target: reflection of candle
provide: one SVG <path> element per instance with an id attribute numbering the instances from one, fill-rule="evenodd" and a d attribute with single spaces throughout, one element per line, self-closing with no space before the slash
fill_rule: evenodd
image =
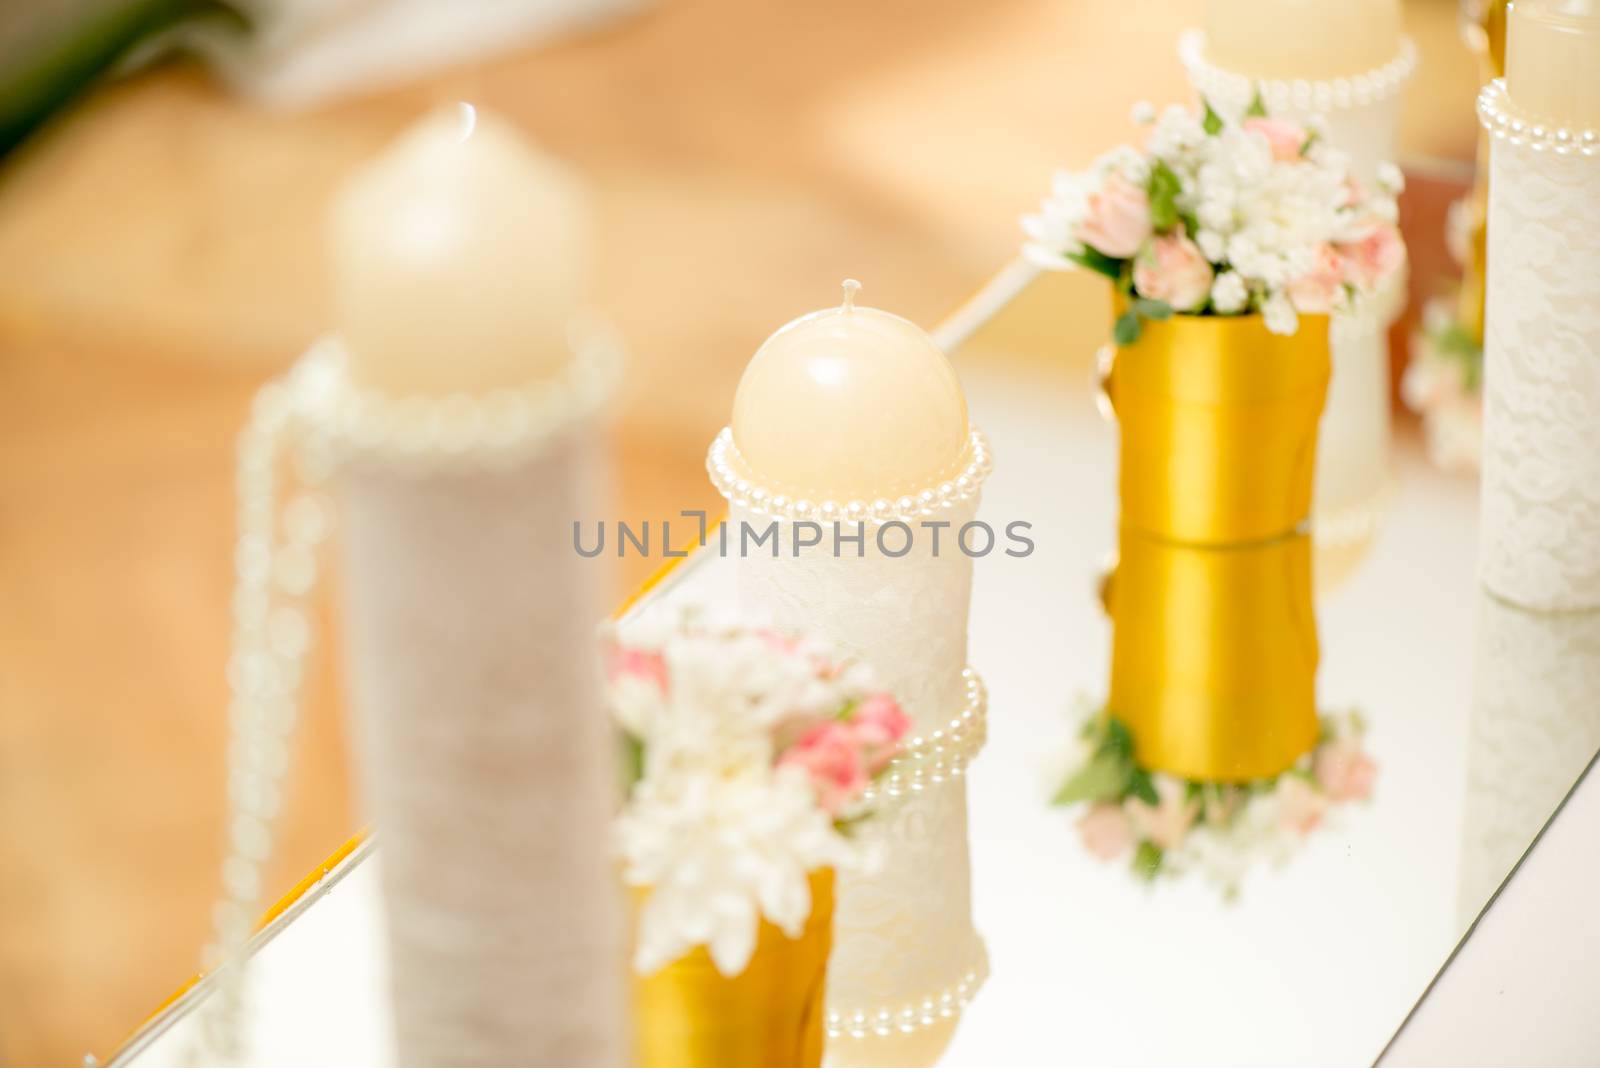
<path id="1" fill-rule="evenodd" d="M 1511 103 L 1541 121 L 1574 128 L 1600 128 L 1600 4 L 1595 0 L 1516 0 L 1510 6 L 1506 46 L 1506 91 Z"/>
<path id="2" fill-rule="evenodd" d="M 463 104 L 440 109 L 413 126 L 385 154 L 351 178 L 334 205 L 331 242 L 336 317 L 355 381 L 393 393 L 439 393 L 521 385 L 549 376 L 569 358 L 565 329 L 585 285 L 588 234 L 581 186 L 563 165 L 534 151 L 508 122 Z"/>
<path id="3" fill-rule="evenodd" d="M 950 477 L 963 455 L 969 430 L 964 395 L 950 362 L 920 327 L 886 311 L 853 305 L 856 282 L 847 280 L 843 305 L 799 318 L 773 334 L 754 356 L 739 385 L 731 421 L 735 443 L 749 469 L 776 492 L 819 503 L 890 498 L 920 490 Z"/>
<path id="4" fill-rule="evenodd" d="M 1206 10 L 1207 59 L 1219 67 L 1254 78 L 1287 79 L 1324 79 L 1361 73 L 1387 64 L 1400 52 L 1401 30 L 1399 0 L 1209 0 Z"/>

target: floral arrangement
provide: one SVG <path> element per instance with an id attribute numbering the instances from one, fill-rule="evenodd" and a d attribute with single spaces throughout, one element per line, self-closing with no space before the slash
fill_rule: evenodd
<path id="1" fill-rule="evenodd" d="M 1070 770 L 1053 798 L 1053 805 L 1088 805 L 1076 823 L 1085 849 L 1105 862 L 1129 857 L 1135 874 L 1147 881 L 1197 870 L 1230 897 L 1236 896 L 1241 878 L 1258 859 L 1281 862 L 1339 805 L 1370 798 L 1377 766 L 1361 746 L 1366 728 L 1358 712 L 1322 717 L 1320 737 L 1311 752 L 1278 777 L 1239 785 L 1191 781 L 1139 768 L 1133 758 L 1133 738 L 1126 725 L 1112 714 L 1089 714 L 1067 759 Z"/>
<path id="2" fill-rule="evenodd" d="M 1482 386 L 1484 355 L 1482 345 L 1457 312 L 1458 294 L 1449 294 L 1431 299 L 1424 307 L 1421 327 L 1412 339 L 1411 356 L 1401 383 L 1402 397 L 1409 408 L 1421 415 L 1430 460 L 1445 470 L 1476 471 L 1480 465 L 1482 445 Z M 1469 271 L 1471 211 L 1468 201 L 1458 201 L 1452 205 L 1446 229 L 1447 246 L 1458 265 Z"/>
<path id="3" fill-rule="evenodd" d="M 1085 173 L 1059 173 L 1040 211 L 1021 220 L 1028 239 L 1023 252 L 1035 264 L 1052 269 L 1087 268 L 1107 276 L 1130 302 L 1113 329 L 1119 346 L 1137 341 L 1144 320 L 1163 320 L 1174 314 L 1221 315 L 1261 314 L 1270 332 L 1294 334 L 1300 313 L 1328 314 L 1375 290 L 1404 263 L 1395 198 L 1404 183 L 1397 167 L 1383 166 L 1376 191 L 1368 189 L 1351 174 L 1347 157 L 1324 142 L 1315 130 L 1267 113 L 1259 95 L 1242 116 L 1229 119 L 1206 103 L 1200 112 L 1172 106 L 1157 120 L 1148 104 L 1135 108 L 1134 121 L 1152 127 L 1142 151 L 1126 145 L 1101 156 Z"/>
<path id="4" fill-rule="evenodd" d="M 848 835 L 851 825 L 869 815 L 862 795 L 898 752 L 913 723 L 893 697 L 874 689 L 869 669 L 812 641 L 689 610 L 648 632 L 642 620 L 623 645 L 613 633 L 607 644 L 608 700 L 625 741 L 627 801 L 615 828 L 627 883 L 649 889 L 640 914 L 635 969 L 646 975 L 704 944 L 719 972 L 730 977 L 740 974 L 751 959 L 762 917 L 796 939 L 812 910 L 807 873 L 826 867 L 847 867 L 862 860 Z"/>

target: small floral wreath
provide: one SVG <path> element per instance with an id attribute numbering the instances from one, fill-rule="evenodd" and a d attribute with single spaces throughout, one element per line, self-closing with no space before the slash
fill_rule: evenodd
<path id="1" fill-rule="evenodd" d="M 1146 882 L 1196 871 L 1220 888 L 1225 898 L 1236 898 L 1242 877 L 1260 859 L 1282 864 L 1335 807 L 1370 798 L 1377 767 L 1362 745 L 1366 725 L 1355 710 L 1321 717 L 1318 741 L 1294 766 L 1274 777 L 1242 784 L 1194 781 L 1144 769 L 1135 762 L 1133 732 L 1112 713 L 1091 709 L 1073 742 L 1065 774 L 1051 801 L 1057 806 L 1088 806 L 1076 822 L 1083 846 L 1092 855 L 1109 863 L 1129 856 L 1133 873 Z"/>

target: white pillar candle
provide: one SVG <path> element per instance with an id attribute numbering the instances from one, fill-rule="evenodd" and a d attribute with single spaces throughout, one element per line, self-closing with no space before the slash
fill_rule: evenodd
<path id="1" fill-rule="evenodd" d="M 946 357 L 921 328 L 887 312 L 854 305 L 855 282 L 847 282 L 842 305 L 797 319 L 774 334 L 750 361 L 736 393 L 732 427 L 714 443 L 710 466 L 728 498 L 734 538 L 746 525 L 759 532 L 778 518 L 777 551 L 749 548 L 738 560 L 739 595 L 744 608 L 790 628 L 820 634 L 870 665 L 916 721 L 916 734 L 943 752 L 937 772 L 908 764 L 904 774 L 918 786 L 897 791 L 857 833 L 883 850 L 881 870 L 841 876 L 829 980 L 830 1065 L 931 1065 L 950 1039 L 959 1010 L 985 975 L 984 946 L 972 926 L 965 781 L 958 774 L 982 740 L 982 725 L 952 730 L 972 692 L 964 674 L 973 559 L 959 548 L 960 529 L 973 519 L 988 453 L 968 424 L 965 396 Z M 848 536 L 862 523 L 863 545 L 834 542 L 834 520 Z M 805 545 L 799 519 L 816 522 L 822 538 Z M 942 523 L 937 535 L 920 524 Z"/>
<path id="2" fill-rule="evenodd" d="M 1257 79 L 1330 79 L 1373 70 L 1393 60 L 1401 48 L 1400 0 L 1208 0 L 1204 19 L 1208 59 L 1217 66 Z"/>
<path id="3" fill-rule="evenodd" d="M 1506 65 L 1507 93 L 1513 105 L 1536 120 L 1558 127 L 1600 129 L 1600 3 L 1595 0 L 1514 0 L 1508 14 Z"/>
<path id="4" fill-rule="evenodd" d="M 336 199 L 331 222 L 333 305 L 354 381 L 393 394 L 435 394 L 519 386 L 551 376 L 568 362 L 567 326 L 585 292 L 590 254 L 587 205 L 582 186 L 564 164 L 537 151 L 505 120 L 463 103 L 438 109 L 407 130 L 385 153 L 351 178 Z"/>
<path id="5" fill-rule="evenodd" d="M 400 426 L 340 468 L 348 669 L 363 793 L 380 840 L 398 1060 L 400 1068 L 496 1068 L 507 1063 L 620 1068 L 626 1057 L 625 910 L 607 844 L 618 792 L 613 743 L 601 702 L 593 623 L 601 616 L 604 578 L 571 554 L 572 520 L 597 510 L 592 495 L 599 438 L 557 379 L 582 359 L 565 334 L 583 279 L 585 217 L 578 189 L 562 168 L 538 155 L 506 123 L 465 106 L 427 116 L 341 192 L 335 208 L 332 250 L 348 378 Z M 549 410 L 559 400 L 549 427 L 524 424 L 506 450 L 488 456 L 434 445 L 439 416 L 478 412 L 486 420 L 513 402 Z"/>
<path id="6" fill-rule="evenodd" d="M 965 397 L 952 367 L 921 327 L 880 309 L 854 306 L 856 283 L 847 280 L 842 305 L 803 316 L 780 329 L 761 346 L 742 377 L 735 397 L 732 420 L 733 437 L 746 463 L 779 493 L 812 501 L 892 498 L 944 481 L 960 462 L 969 436 Z"/>

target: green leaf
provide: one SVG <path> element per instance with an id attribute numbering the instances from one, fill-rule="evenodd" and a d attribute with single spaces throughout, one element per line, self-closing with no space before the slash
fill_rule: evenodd
<path id="1" fill-rule="evenodd" d="M 1147 186 L 1153 229 L 1160 234 L 1169 231 L 1180 221 L 1176 200 L 1182 189 L 1181 180 L 1164 160 L 1157 159 L 1152 167 Z"/>
<path id="2" fill-rule="evenodd" d="M 1064 783 L 1052 799 L 1052 805 L 1066 805 L 1082 802 L 1094 802 L 1118 799 L 1125 792 L 1131 770 L 1127 762 L 1114 754 L 1102 751 L 1097 753 Z"/>
<path id="3" fill-rule="evenodd" d="M 1141 322 L 1136 312 L 1131 309 L 1117 319 L 1113 331 L 1113 339 L 1116 344 L 1123 347 L 1129 346 L 1137 342 L 1141 332 Z"/>
<path id="4" fill-rule="evenodd" d="M 1105 718 L 1105 736 L 1101 744 L 1101 751 L 1114 753 L 1127 762 L 1131 764 L 1133 758 L 1134 748 L 1132 733 L 1123 721 L 1113 714 L 1108 712 Z"/>
<path id="5" fill-rule="evenodd" d="M 1174 313 L 1173 306 L 1163 301 L 1144 298 L 1138 298 L 1133 305 L 1133 309 L 1141 318 L 1153 321 L 1164 321 L 1170 318 Z"/>
<path id="6" fill-rule="evenodd" d="M 1215 136 L 1221 132 L 1224 127 L 1224 121 L 1207 99 L 1201 98 L 1204 109 L 1203 128 L 1206 134 L 1210 136 Z"/>
<path id="7" fill-rule="evenodd" d="M 1129 778 L 1128 793 L 1150 806 L 1156 806 L 1160 804 L 1160 799 L 1149 773 L 1143 769 L 1136 769 Z"/>
<path id="8" fill-rule="evenodd" d="M 1148 881 L 1153 880 L 1159 872 L 1163 861 L 1163 850 L 1149 840 L 1141 840 L 1136 849 L 1133 859 L 1132 868 L 1135 875 Z"/>
<path id="9" fill-rule="evenodd" d="M 1268 113 L 1260 85 L 1257 84 L 1252 100 L 1245 113 L 1246 117 L 1267 117 Z"/>
<path id="10" fill-rule="evenodd" d="M 1081 252 L 1069 252 L 1065 254 L 1067 259 L 1081 266 L 1105 276 L 1115 282 L 1120 281 L 1125 261 L 1108 256 L 1089 246 L 1085 245 Z"/>
<path id="11" fill-rule="evenodd" d="M 637 784 L 642 777 L 643 769 L 644 749 L 642 741 L 632 734 L 623 733 L 620 739 L 621 752 L 619 761 L 625 796 L 631 793 L 633 786 Z"/>

